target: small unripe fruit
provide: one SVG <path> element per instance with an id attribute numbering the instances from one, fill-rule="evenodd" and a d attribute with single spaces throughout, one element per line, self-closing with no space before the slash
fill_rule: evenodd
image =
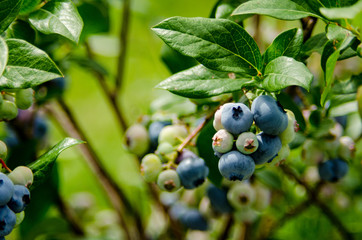
<path id="1" fill-rule="evenodd" d="M 240 184 L 235 184 L 230 188 L 228 192 L 227 197 L 230 203 L 235 209 L 239 209 L 239 210 L 250 206 L 254 203 L 256 196 L 255 190 L 248 184 L 242 183 L 238 183 Z"/>
<path id="2" fill-rule="evenodd" d="M 289 156 L 290 152 L 290 148 L 288 144 L 284 144 L 284 146 L 283 144 L 280 150 L 277 154 L 277 156 L 273 159 L 271 163 L 275 164 L 281 161 L 286 159 Z"/>
<path id="3" fill-rule="evenodd" d="M 348 136 L 344 136 L 339 139 L 340 146 L 339 144 L 338 152 L 338 156 L 343 159 L 346 160 L 351 160 L 354 156 L 356 150 L 355 145 L 355 141 L 354 143 L 353 139 Z"/>
<path id="4" fill-rule="evenodd" d="M 184 138 L 186 138 L 188 134 L 187 129 L 182 125 L 168 125 L 170 126 L 165 126 L 161 131 L 158 139 L 159 143 L 167 142 L 174 146 L 180 144 Z"/>
<path id="5" fill-rule="evenodd" d="M 159 135 L 162 129 L 166 126 L 171 124 L 171 122 L 167 121 L 153 121 L 149 126 L 148 131 L 152 149 L 156 149 L 157 148 Z"/>
<path id="6" fill-rule="evenodd" d="M 126 138 L 126 142 L 127 148 L 131 153 L 135 154 L 140 157 L 144 155 L 148 150 L 149 148 L 150 142 L 147 129 L 142 125 L 140 124 L 135 124 L 130 127 L 127 130 L 125 134 Z"/>
<path id="7" fill-rule="evenodd" d="M 215 113 L 214 115 L 213 126 L 216 131 L 220 131 L 218 130 L 223 129 L 223 127 L 221 121 L 222 107 L 224 106 L 221 106 Z"/>
<path id="8" fill-rule="evenodd" d="M 20 225 L 23 221 L 25 216 L 25 211 L 23 211 L 19 213 L 16 213 L 16 223 L 14 227 L 15 228 Z"/>
<path id="9" fill-rule="evenodd" d="M 2 104 L 0 106 L 0 119 L 5 120 L 10 120 L 14 119 L 17 115 L 18 113 L 18 109 L 14 102 L 8 101 L 9 100 L 4 100 Z"/>
<path id="10" fill-rule="evenodd" d="M 169 143 L 167 142 L 163 142 L 159 144 L 158 147 L 155 152 L 157 154 L 160 156 L 161 160 L 163 163 L 175 160 L 177 157 L 177 152 L 173 146 Z"/>
<path id="11" fill-rule="evenodd" d="M 161 161 L 157 155 L 153 154 L 148 154 L 144 156 L 141 163 L 141 174 L 144 178 L 146 182 L 156 182 L 158 175 L 162 170 L 163 169 Z"/>
<path id="12" fill-rule="evenodd" d="M 22 185 L 26 187 L 29 187 L 33 182 L 34 178 L 33 173 L 31 169 L 25 166 L 17 166 L 12 172 L 8 174 L 9 179 L 15 184 L 13 185 Z"/>
<path id="13" fill-rule="evenodd" d="M 181 185 L 180 179 L 176 171 L 171 169 L 167 170 L 165 170 L 161 172 L 158 176 L 157 183 L 161 190 L 163 190 L 171 192 L 175 191 L 179 189 Z"/>
<path id="14" fill-rule="evenodd" d="M 239 135 L 236 141 L 236 148 L 241 152 L 244 154 L 250 154 L 256 151 L 259 145 L 259 143 L 255 134 L 251 132 L 244 132 Z"/>
<path id="15" fill-rule="evenodd" d="M 16 92 L 15 99 L 15 103 L 18 108 L 24 110 L 29 108 L 33 103 L 33 99 L 34 91 L 32 88 L 27 88 L 29 89 L 20 89 L 20 90 Z"/>
<path id="16" fill-rule="evenodd" d="M 215 134 L 212 139 L 213 141 L 212 146 L 214 151 L 221 153 L 225 153 L 230 151 L 232 149 L 234 140 L 233 135 L 224 129 L 222 129 L 215 133 Z"/>
<path id="17" fill-rule="evenodd" d="M 6 144 L 2 141 L 0 139 L 0 158 L 4 160 L 5 158 L 6 160 L 7 154 L 7 148 Z"/>
<path id="18" fill-rule="evenodd" d="M 286 144 L 290 144 L 288 143 L 292 142 L 295 137 L 295 134 L 296 120 L 293 112 L 289 110 L 286 110 L 288 118 L 288 125 L 286 129 L 280 134 L 279 133 L 279 137 L 283 145 Z"/>

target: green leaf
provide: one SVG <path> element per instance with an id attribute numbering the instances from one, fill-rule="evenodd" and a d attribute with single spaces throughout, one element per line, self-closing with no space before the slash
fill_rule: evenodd
<path id="1" fill-rule="evenodd" d="M 304 88 L 309 91 L 311 83 L 313 79 L 313 75 L 309 70 L 303 63 L 299 62 L 292 58 L 283 56 L 277 58 L 273 60 L 266 66 L 265 71 L 265 78 L 262 83 L 263 88 L 268 91 L 279 91 L 289 86 L 294 85 L 300 86 Z"/>
<path id="2" fill-rule="evenodd" d="M 193 58 L 183 55 L 175 50 L 171 48 L 167 45 L 163 45 L 161 51 L 161 58 L 164 63 L 173 74 L 184 70 L 194 66 L 197 64 L 197 61 Z"/>
<path id="3" fill-rule="evenodd" d="M 246 30 L 231 20 L 222 19 L 190 18 L 174 17 L 165 20 L 154 27 L 153 30 L 166 44 L 185 55 L 192 57 L 208 68 L 219 71 L 243 73 L 252 75 L 256 75 L 260 74 L 261 65 L 261 55 L 258 47 L 255 41 L 246 31 Z"/>
<path id="4" fill-rule="evenodd" d="M 43 1 L 41 0 L 23 0 L 23 2 L 20 10 L 20 14 L 23 15 L 28 14 L 36 9 L 38 5 Z"/>
<path id="5" fill-rule="evenodd" d="M 22 0 L 2 0 L 4 1 L 0 1 L 0 34 L 4 32 L 8 27 L 15 19 L 17 16 L 21 6 L 22 2 Z"/>
<path id="6" fill-rule="evenodd" d="M 5 69 L 6 63 L 7 65 L 8 57 L 8 48 L 6 42 L 2 39 L 4 38 L 0 37 L 0 76 L 2 75 Z"/>
<path id="7" fill-rule="evenodd" d="M 325 75 L 324 80 L 325 78 L 325 86 L 322 93 L 321 100 L 321 106 L 324 106 L 332 86 L 334 78 L 333 78 L 335 66 L 340 55 L 340 51 L 335 51 L 333 42 L 328 42 L 326 45 L 322 55 L 322 67 L 324 71 Z"/>
<path id="8" fill-rule="evenodd" d="M 285 56 L 294 58 L 299 54 L 301 47 L 303 43 L 303 33 L 301 29 L 295 28 L 290 30 L 289 30 L 282 33 L 275 38 L 273 42 L 267 49 L 263 56 L 263 62 L 265 66 L 271 61 L 276 58 L 281 56 Z"/>
<path id="9" fill-rule="evenodd" d="M 9 89 L 28 88 L 36 86 L 46 81 L 62 76 L 60 71 L 55 64 L 49 57 L 45 52 L 39 49 L 27 42 L 23 40 L 17 39 L 7 39 L 6 41 L 9 51 L 8 63 L 3 74 L 0 78 L 0 89 Z"/>
<path id="10" fill-rule="evenodd" d="M 324 46 L 328 42 L 328 38 L 326 37 L 326 33 L 320 33 L 308 39 L 303 45 L 300 52 L 300 57 L 303 59 L 305 59 L 309 57 L 313 52 L 317 52 L 321 54 L 322 54 Z"/>
<path id="11" fill-rule="evenodd" d="M 255 86 L 256 82 L 249 77 L 233 73 L 220 72 L 208 69 L 202 65 L 199 65 L 194 67 L 178 73 L 173 75 L 164 81 L 158 84 L 156 87 L 157 88 L 165 89 L 175 94 L 186 97 L 191 98 L 205 98 L 222 94 L 227 93 L 238 91 L 243 87 L 248 87 Z"/>
<path id="12" fill-rule="evenodd" d="M 320 18 L 322 17 L 307 10 L 301 6 L 294 2 L 290 0 L 253 0 L 242 4 L 233 12 L 233 16 L 234 15 L 257 14 L 270 16 L 278 19 L 287 20 L 296 20 L 309 16 Z"/>
<path id="13" fill-rule="evenodd" d="M 69 0 L 55 0 L 47 3 L 40 9 L 30 14 L 29 19 L 30 23 L 39 31 L 45 34 L 58 34 L 63 36 L 77 43 L 78 43 L 79 39 L 83 26 L 83 22 L 74 4 Z"/>
<path id="14" fill-rule="evenodd" d="M 24 40 L 30 43 L 34 44 L 36 36 L 36 34 L 35 30 L 31 27 L 29 23 L 18 19 L 10 25 L 6 32 L 6 38 L 16 38 Z"/>
<path id="15" fill-rule="evenodd" d="M 326 35 L 329 40 L 334 41 L 334 46 L 339 50 L 343 50 L 345 49 L 352 44 L 355 37 L 355 35 L 350 31 L 339 26 L 335 24 L 329 24 L 327 27 L 327 33 Z"/>
<path id="16" fill-rule="evenodd" d="M 212 138 L 216 132 L 213 126 L 211 119 L 205 126 L 202 130 L 197 138 L 196 143 L 196 148 L 197 146 L 199 156 L 205 160 L 205 162 L 209 169 L 209 173 L 208 178 L 214 185 L 219 186 L 220 186 L 223 178 L 220 173 L 218 167 L 218 160 L 219 160 L 214 154 L 214 152 L 212 148 Z"/>
<path id="17" fill-rule="evenodd" d="M 340 8 L 342 7 L 326 8 L 321 8 L 320 11 L 326 18 L 331 19 L 353 19 L 356 15 L 362 11 L 362 1 L 358 1 L 358 2 L 351 6 Z"/>
<path id="18" fill-rule="evenodd" d="M 33 163 L 27 166 L 33 171 L 34 175 L 34 182 L 32 186 L 30 187 L 34 188 L 46 180 L 59 154 L 66 149 L 79 144 L 84 143 L 84 141 L 79 140 L 71 138 L 65 138 L 41 156 Z"/>

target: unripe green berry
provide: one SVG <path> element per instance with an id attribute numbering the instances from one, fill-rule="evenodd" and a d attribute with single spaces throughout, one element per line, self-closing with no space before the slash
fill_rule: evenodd
<path id="1" fill-rule="evenodd" d="M 146 182 L 156 182 L 157 178 L 159 174 L 162 170 L 162 164 L 160 159 L 157 155 L 153 154 L 148 154 L 144 156 L 141 163 L 141 174 L 144 178 Z"/>
<path id="2" fill-rule="evenodd" d="M 238 137 L 236 141 L 236 147 L 241 153 L 245 154 L 249 154 L 253 153 L 258 149 L 259 143 L 255 134 L 251 132 L 242 132 Z"/>
<path id="3" fill-rule="evenodd" d="M 338 156 L 343 159 L 347 161 L 352 159 L 354 156 L 356 150 L 355 145 L 355 141 L 354 143 L 353 139 L 348 136 L 344 136 L 339 139 L 340 146 L 339 144 L 338 152 Z"/>
<path id="4" fill-rule="evenodd" d="M 171 169 L 167 170 L 165 170 L 161 172 L 158 176 L 157 183 L 161 190 L 166 190 L 164 191 L 172 192 L 178 190 L 181 186 L 180 179 L 176 171 Z"/>
<path id="5" fill-rule="evenodd" d="M 14 119 L 17 115 L 18 113 L 18 109 L 14 102 L 8 101 L 9 100 L 4 100 L 2 104 L 0 106 L 0 119 L 5 120 L 10 120 Z"/>
<path id="6" fill-rule="evenodd" d="M 256 210 L 258 211 L 262 211 L 264 210 L 270 205 L 271 201 L 271 191 L 267 188 L 260 184 L 256 184 L 252 186 L 255 191 L 256 195 L 256 199 L 252 207 Z"/>
<path id="7" fill-rule="evenodd" d="M 144 155 L 148 150 L 150 145 L 150 141 L 147 130 L 143 125 L 139 124 L 135 124 L 130 127 L 127 130 L 125 134 L 126 136 L 126 142 L 127 148 L 131 153 L 135 154 L 140 157 Z"/>
<path id="8" fill-rule="evenodd" d="M 160 143 L 167 142 L 174 146 L 180 144 L 183 140 L 183 139 L 187 137 L 188 133 L 186 128 L 182 125 L 168 125 L 170 126 L 166 126 L 160 131 L 158 142 Z"/>
<path id="9" fill-rule="evenodd" d="M 15 93 L 15 103 L 18 108 L 23 110 L 27 109 L 32 105 L 33 101 L 34 90 L 31 88 L 27 88 L 29 89 L 21 89 Z"/>
<path id="10" fill-rule="evenodd" d="M 256 196 L 255 190 L 248 184 L 244 183 L 237 183 L 239 184 L 234 184 L 229 190 L 227 194 L 227 198 L 230 203 L 235 209 L 239 209 L 239 210 L 250 206 L 254 203 Z"/>
<path id="11" fill-rule="evenodd" d="M 161 159 L 161 161 L 165 163 L 165 162 L 174 161 L 177 157 L 178 154 L 174 147 L 169 143 L 167 142 L 163 142 L 159 144 L 155 153 L 158 154 Z"/>
<path id="12" fill-rule="evenodd" d="M 279 133 L 279 137 L 283 145 L 292 142 L 295 137 L 295 133 L 296 121 L 295 116 L 293 112 L 287 109 L 286 110 L 288 118 L 288 125 L 286 129 L 280 134 Z"/>
<path id="13" fill-rule="evenodd" d="M 214 115 L 213 126 L 216 131 L 220 131 L 218 130 L 223 129 L 223 127 L 221 121 L 222 107 L 224 106 L 221 106 L 215 113 Z"/>
<path id="14" fill-rule="evenodd" d="M 17 166 L 12 172 L 8 174 L 8 178 L 15 184 L 13 185 L 22 185 L 28 187 L 33 183 L 34 177 L 33 173 L 31 169 L 25 166 Z"/>
<path id="15" fill-rule="evenodd" d="M 16 222 L 14 228 L 18 226 L 23 222 L 25 215 L 25 211 L 23 211 L 19 213 L 16 213 Z"/>
<path id="16" fill-rule="evenodd" d="M 0 139 L 0 158 L 2 159 L 6 159 L 7 155 L 7 148 L 6 144 L 2 141 Z"/>
<path id="17" fill-rule="evenodd" d="M 284 144 L 278 153 L 278 155 L 273 159 L 274 160 L 270 163 L 275 164 L 281 161 L 286 159 L 289 156 L 290 152 L 290 148 L 288 144 Z"/>
<path id="18" fill-rule="evenodd" d="M 213 141 L 212 146 L 214 151 L 221 153 L 225 153 L 231 151 L 231 148 L 232 150 L 234 140 L 233 135 L 226 130 L 224 129 L 222 129 L 215 133 L 215 134 L 212 139 Z"/>

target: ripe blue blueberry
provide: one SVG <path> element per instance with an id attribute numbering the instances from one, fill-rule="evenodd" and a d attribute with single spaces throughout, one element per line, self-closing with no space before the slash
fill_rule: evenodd
<path id="1" fill-rule="evenodd" d="M 258 143 L 259 141 L 259 146 L 257 150 L 253 153 L 250 155 L 254 160 L 257 165 L 266 163 L 267 162 L 271 162 L 280 150 L 282 146 L 280 138 L 278 136 L 274 136 L 266 134 L 267 133 L 262 132 L 257 135 Z"/>
<path id="2" fill-rule="evenodd" d="M 4 206 L 0 206 L 0 237 L 3 237 L 11 233 L 16 223 L 16 216 L 14 212 L 10 210 L 10 208 L 6 205 L 2 205 Z"/>
<path id="3" fill-rule="evenodd" d="M 30 203 L 30 193 L 28 189 L 25 186 L 21 185 L 14 185 L 14 193 L 11 199 L 8 203 L 9 208 L 16 213 L 18 213 L 24 210 L 26 206 Z"/>
<path id="4" fill-rule="evenodd" d="M 264 132 L 270 135 L 278 135 L 286 129 L 288 125 L 288 117 L 282 106 L 272 96 L 263 95 L 256 98 L 253 102 L 251 107 L 251 111 L 254 116 L 254 120 L 256 125 Z"/>
<path id="5" fill-rule="evenodd" d="M 253 122 L 253 115 L 249 109 L 245 104 L 239 103 L 228 103 L 223 105 L 221 119 L 222 126 L 229 132 L 235 135 L 237 135 L 241 133 L 249 130 Z"/>
<path id="6" fill-rule="evenodd" d="M 209 171 L 208 167 L 206 166 L 205 161 L 201 158 L 189 158 L 184 160 L 178 165 L 178 166 L 176 170 L 180 178 L 181 182 L 185 189 L 192 189 L 197 187 L 201 185 L 205 180 L 208 175 Z"/>
<path id="7" fill-rule="evenodd" d="M 210 184 L 207 189 L 207 195 L 210 201 L 211 205 L 217 212 L 222 213 L 228 213 L 232 212 L 233 209 L 229 203 L 227 197 L 227 191 L 224 189 L 217 188 L 217 187 L 211 184 Z"/>
<path id="8" fill-rule="evenodd" d="M 37 115 L 34 119 L 33 128 L 33 134 L 34 138 L 38 139 L 42 139 L 47 133 L 48 129 L 48 125 L 44 117 L 38 116 Z"/>
<path id="9" fill-rule="evenodd" d="M 219 161 L 218 166 L 221 175 L 230 180 L 235 181 L 233 180 L 238 180 L 242 181 L 244 179 L 248 179 L 253 173 L 255 169 L 255 164 L 252 158 L 237 151 L 231 151 L 227 153 L 222 155 Z"/>
<path id="10" fill-rule="evenodd" d="M 321 180 L 322 179 L 326 181 L 332 182 L 336 182 L 347 174 L 349 168 L 347 162 L 337 158 L 338 159 L 335 159 L 329 160 L 320 164 L 319 163 L 318 169 Z"/>
<path id="11" fill-rule="evenodd" d="M 159 135 L 161 131 L 165 126 L 170 125 L 171 125 L 171 122 L 167 121 L 154 121 L 149 125 L 148 132 L 150 140 L 152 150 L 157 148 Z"/>
<path id="12" fill-rule="evenodd" d="M 184 148 L 178 156 L 175 161 L 176 164 L 178 164 L 182 162 L 184 160 L 190 158 L 197 158 L 198 156 L 193 152 L 189 150 Z"/>
<path id="13" fill-rule="evenodd" d="M 206 220 L 197 209 L 187 209 L 180 217 L 180 222 L 187 228 L 194 230 L 206 231 L 208 228 L 208 224 Z"/>
<path id="14" fill-rule="evenodd" d="M 0 172 L 0 206 L 5 205 L 9 202 L 14 192 L 14 185 L 11 180 L 10 180 L 6 174 Z"/>

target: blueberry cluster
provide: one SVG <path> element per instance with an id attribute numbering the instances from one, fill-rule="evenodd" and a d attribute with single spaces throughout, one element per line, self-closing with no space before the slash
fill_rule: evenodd
<path id="1" fill-rule="evenodd" d="M 277 156 L 277 161 L 285 159 L 289 154 L 289 148 L 288 144 L 294 139 L 296 122 L 293 114 L 290 110 L 285 111 L 281 105 L 272 96 L 263 95 L 256 98 L 251 105 L 251 111 L 244 103 L 227 103 L 222 106 L 215 113 L 213 125 L 217 131 L 213 137 L 213 141 L 212 145 L 216 156 L 220 157 L 218 165 L 219 170 L 222 176 L 229 180 L 242 180 L 250 178 L 255 169 L 255 165 L 259 165 L 272 162 Z M 257 134 L 251 131 L 254 122 L 261 132 Z"/>
<path id="2" fill-rule="evenodd" d="M 10 89 L 1 92 L 0 103 L 0 121 L 8 121 L 14 119 L 18 114 L 18 109 L 20 109 L 24 110 L 30 108 L 33 103 L 33 99 L 34 91 L 31 87 L 27 89 Z"/>
<path id="3" fill-rule="evenodd" d="M 32 171 L 28 167 L 20 166 L 16 168 L 8 175 L 0 172 L 0 238 L 3 238 L 9 234 L 10 234 L 13 229 L 21 220 L 24 216 L 23 212 L 25 208 L 30 202 L 30 193 L 27 187 L 32 184 L 33 180 L 33 175 Z"/>
<path id="4" fill-rule="evenodd" d="M 157 184 L 161 190 L 172 192 L 184 187 L 186 189 L 193 189 L 201 185 L 205 180 L 209 172 L 204 160 L 188 149 L 183 149 L 180 153 L 177 150 L 179 146 L 188 135 L 187 129 L 184 125 L 178 124 L 173 124 L 169 121 L 154 121 L 149 124 L 148 129 L 143 124 L 136 124 L 130 127 L 126 132 L 126 141 L 128 150 L 141 158 L 141 172 L 146 182 Z"/>

